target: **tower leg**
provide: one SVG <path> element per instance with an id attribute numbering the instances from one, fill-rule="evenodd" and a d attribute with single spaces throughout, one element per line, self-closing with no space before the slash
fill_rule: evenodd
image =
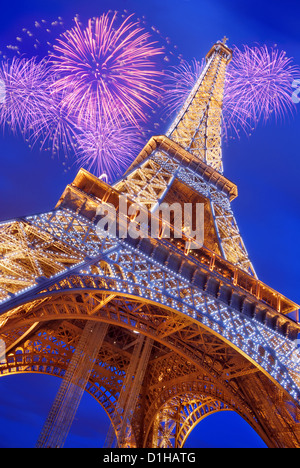
<path id="1" fill-rule="evenodd" d="M 134 447 L 136 443 L 133 435 L 131 431 L 131 422 L 136 406 L 148 363 L 152 347 L 153 340 L 143 337 L 141 334 L 137 339 L 124 381 L 119 397 L 114 417 L 106 438 L 105 447 L 113 447 L 118 443 L 119 448 L 125 448 Z M 115 435 L 117 435 L 117 439 L 116 441 Z"/>
<path id="2" fill-rule="evenodd" d="M 35 448 L 62 448 L 68 434 L 84 391 L 94 365 L 94 361 L 102 345 L 108 328 L 108 324 L 87 321 L 77 346 L 75 350 L 57 394 L 40 435 Z"/>

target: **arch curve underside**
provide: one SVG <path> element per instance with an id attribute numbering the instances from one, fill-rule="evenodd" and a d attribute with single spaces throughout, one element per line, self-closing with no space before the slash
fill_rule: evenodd
<path id="1" fill-rule="evenodd" d="M 7 350 L 6 361 L 0 365 L 1 375 L 36 372 L 63 377 L 85 324 L 87 320 L 109 323 L 108 332 L 94 364 L 86 389 L 103 407 L 114 424 L 117 404 L 123 383 L 132 358 L 137 337 L 142 335 L 151 339 L 152 347 L 131 421 L 131 439 L 136 447 L 183 447 L 188 436 L 200 420 L 213 412 L 228 410 L 234 410 L 249 423 L 269 447 L 300 447 L 299 407 L 291 396 L 256 363 L 228 342 L 193 318 L 168 307 L 159 306 L 154 302 L 142 300 L 138 297 L 129 297 L 116 291 L 68 291 L 42 297 L 22 305 L 9 312 L 2 325 L 0 337 L 5 341 Z"/>

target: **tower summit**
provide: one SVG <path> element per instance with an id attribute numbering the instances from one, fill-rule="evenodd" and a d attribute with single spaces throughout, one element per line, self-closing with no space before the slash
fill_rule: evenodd
<path id="1" fill-rule="evenodd" d="M 0 366 L 1 374 L 37 372 L 61 377 L 63 381 L 39 440 L 39 446 L 60 447 L 70 428 L 83 388 L 93 395 L 109 416 L 111 423 L 106 444 L 122 447 L 182 447 L 196 424 L 211 413 L 227 410 L 234 410 L 248 422 L 269 447 L 300 447 L 300 358 L 296 345 L 300 330 L 298 312 L 299 306 L 258 279 L 239 232 L 230 204 L 237 195 L 237 187 L 222 174 L 221 129 L 222 105 L 226 67 L 232 55 L 225 38 L 213 46 L 206 56 L 206 65 L 194 88 L 166 134 L 152 137 L 120 180 L 111 186 L 83 169 L 79 171 L 73 182 L 66 187 L 55 208 L 51 211 L 0 224 L 0 338 L 6 342 L 7 358 Z M 98 206 L 120 210 L 121 200 L 125 197 L 129 207 L 135 204 L 154 215 L 162 202 L 169 204 L 202 203 L 204 207 L 204 244 L 197 249 L 187 250 L 184 240 L 170 236 L 122 238 L 106 229 L 98 230 Z M 124 221 L 129 224 L 135 221 L 129 216 Z"/>
<path id="2" fill-rule="evenodd" d="M 223 172 L 221 140 L 221 132 L 222 110 L 226 68 L 232 57 L 232 51 L 225 45 L 226 39 L 225 37 L 222 42 L 215 43 L 206 56 L 206 64 L 201 74 L 183 106 L 167 132 L 168 137 L 179 144 L 197 158 L 203 161 L 208 165 L 219 172 Z"/>

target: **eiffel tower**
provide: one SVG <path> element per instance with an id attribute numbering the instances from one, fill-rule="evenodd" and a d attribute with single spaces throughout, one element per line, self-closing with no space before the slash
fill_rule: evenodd
<path id="1" fill-rule="evenodd" d="M 48 212 L 0 223 L 0 336 L 6 345 L 6 361 L 0 364 L 1 376 L 23 373 L 42 373 L 62 378 L 62 383 L 36 447 L 62 447 L 84 390 L 92 395 L 105 410 L 111 422 L 105 446 L 132 447 L 183 447 L 190 433 L 201 420 L 212 413 L 231 410 L 240 415 L 257 433 L 270 448 L 300 447 L 300 358 L 296 346 L 300 329 L 298 312 L 299 306 L 258 279 L 243 242 L 230 204 L 237 196 L 237 186 L 223 175 L 221 137 L 222 104 L 225 72 L 233 53 L 224 40 L 215 43 L 206 56 L 206 64 L 196 84 L 166 134 L 152 137 L 120 180 L 111 185 L 82 169 L 65 189 L 54 209 Z M 202 203 L 204 207 L 204 245 L 197 249 L 187 250 L 185 239 L 158 237 L 119 238 L 108 231 L 97 232 L 97 207 L 110 204 L 118 210 L 121 195 L 125 195 L 129 205 L 137 203 L 152 214 L 160 203 Z"/>

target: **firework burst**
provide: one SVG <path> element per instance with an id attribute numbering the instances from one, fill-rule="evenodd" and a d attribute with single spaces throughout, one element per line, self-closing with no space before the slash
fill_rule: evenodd
<path id="1" fill-rule="evenodd" d="M 50 151 L 53 155 L 63 154 L 66 156 L 70 154 L 74 154 L 76 145 L 76 136 L 78 132 L 78 129 L 73 119 L 67 113 L 62 105 L 62 97 L 52 92 L 49 98 L 48 105 L 44 112 L 43 117 L 35 116 L 32 123 L 32 131 L 29 140 L 33 145 L 38 145 L 41 150 Z"/>
<path id="2" fill-rule="evenodd" d="M 87 26 L 84 30 L 75 17 L 75 26 L 54 44 L 54 51 L 51 57 L 54 72 L 59 76 L 54 85 L 56 92 L 66 92 L 63 104 L 68 112 L 76 117 L 78 122 L 85 121 L 89 118 L 93 120 L 101 114 L 105 119 L 115 122 L 119 116 L 136 124 L 137 119 L 144 119 L 143 107 L 152 105 L 159 94 L 159 72 L 155 70 L 154 57 L 162 53 L 162 50 L 149 41 L 150 35 L 146 32 L 136 23 L 129 22 L 131 17 L 126 18 L 118 28 L 115 24 L 116 12 L 111 18 L 109 14 L 105 14 L 98 18 L 90 19 Z"/>
<path id="3" fill-rule="evenodd" d="M 49 86 L 51 81 L 49 70 L 46 61 L 38 62 L 34 58 L 30 59 L 20 58 L 13 58 L 12 61 L 7 60 L 2 63 L 0 69 L 0 78 L 2 90 L 2 97 L 0 107 L 0 122 L 5 128 L 6 124 L 15 133 L 19 132 L 25 136 L 34 130 L 34 122 L 39 121 L 43 121 L 45 113 L 49 106 L 50 92 Z"/>
<path id="4" fill-rule="evenodd" d="M 243 50 L 234 47 L 233 52 L 233 59 L 229 65 L 225 84 L 224 105 L 224 112 L 225 126 L 231 126 L 236 128 L 234 122 L 236 122 L 245 129 L 248 126 L 256 126 L 259 121 L 266 122 L 272 115 L 276 119 L 284 117 L 295 109 L 291 99 L 291 84 L 293 80 L 299 73 L 299 69 L 292 65 L 292 59 L 286 57 L 285 51 L 280 51 L 275 48 L 268 49 L 267 46 L 255 47 L 243 46 Z"/>
<path id="5" fill-rule="evenodd" d="M 78 164 L 91 171 L 98 176 L 104 173 L 111 182 L 117 175 L 121 175 L 123 171 L 141 149 L 143 145 L 142 139 L 140 138 L 136 128 L 129 123 L 124 121 L 121 126 L 114 121 L 109 121 L 102 119 L 92 123 L 88 121 L 86 126 L 82 130 L 76 137 L 76 156 Z"/>

